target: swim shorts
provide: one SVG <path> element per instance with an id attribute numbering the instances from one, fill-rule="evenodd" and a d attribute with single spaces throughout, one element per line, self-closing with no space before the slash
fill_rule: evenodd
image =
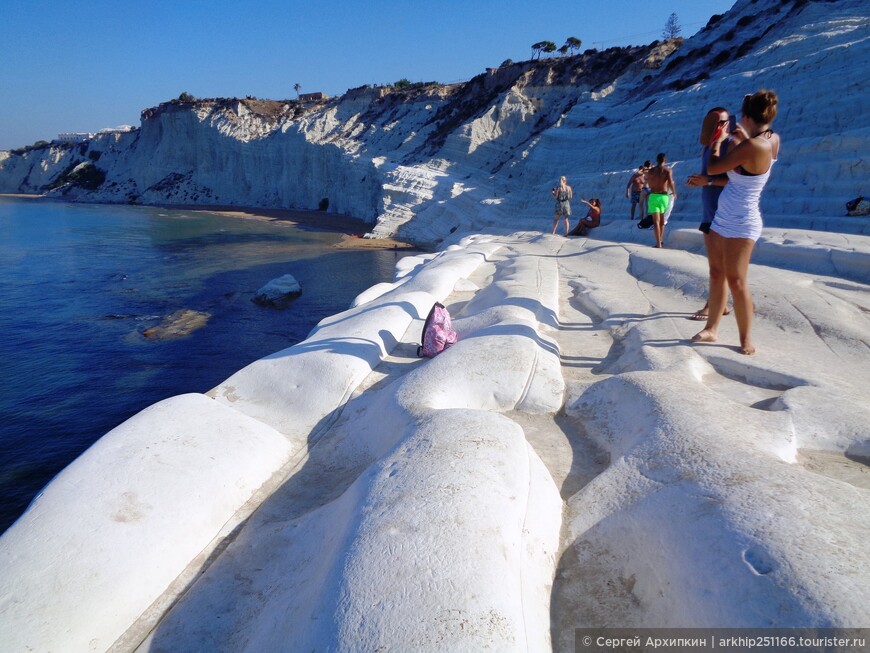
<path id="1" fill-rule="evenodd" d="M 667 211 L 669 203 L 669 198 L 668 194 L 653 193 L 649 195 L 647 214 L 658 213 L 663 214 Z"/>
<path id="2" fill-rule="evenodd" d="M 640 201 L 640 191 L 633 191 L 632 190 L 630 199 L 632 204 L 638 204 Z"/>

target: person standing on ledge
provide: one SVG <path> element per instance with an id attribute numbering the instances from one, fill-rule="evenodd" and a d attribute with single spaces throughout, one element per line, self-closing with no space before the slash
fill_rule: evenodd
<path id="1" fill-rule="evenodd" d="M 646 174 L 651 166 L 651 161 L 645 161 L 643 165 L 638 168 L 631 176 L 626 186 L 626 198 L 630 198 L 631 204 L 631 210 L 630 219 L 634 221 L 635 211 L 638 205 L 641 201 L 641 192 L 646 184 Z M 639 218 L 643 219 L 643 207 Z"/>
<path id="2" fill-rule="evenodd" d="M 663 248 L 664 224 L 664 215 L 667 211 L 671 200 L 669 193 L 673 194 L 673 201 L 677 200 L 677 195 L 671 169 L 664 165 L 667 160 L 665 153 L 658 153 L 657 158 L 657 165 L 648 173 L 647 178 L 651 191 L 648 201 L 648 213 L 652 215 L 654 232 L 656 243 L 655 248 Z"/>
<path id="3" fill-rule="evenodd" d="M 728 180 L 727 174 L 713 175 L 708 174 L 709 157 L 711 152 L 710 144 L 716 135 L 723 130 L 732 131 L 728 128 L 729 122 L 729 112 L 723 107 L 718 106 L 709 110 L 702 122 L 699 140 L 703 147 L 701 155 L 701 173 L 689 175 L 687 182 L 688 187 L 701 187 L 703 213 L 703 217 L 698 229 L 704 234 L 705 248 L 709 249 L 708 241 L 710 229 L 718 204 L 719 197 Z M 708 302 L 703 307 L 690 316 L 691 320 L 704 321 L 708 318 Z M 721 146 L 720 155 L 724 155 L 730 143 L 736 144 L 741 139 L 739 134 L 731 133 L 728 139 Z M 725 315 L 731 313 L 726 304 Z"/>
<path id="4" fill-rule="evenodd" d="M 561 176 L 559 185 L 553 188 L 551 192 L 556 201 L 552 233 L 555 234 L 557 230 L 559 218 L 563 216 L 565 229 L 565 235 L 567 236 L 569 232 L 569 218 L 571 214 L 571 210 L 570 201 L 573 197 L 573 192 L 571 186 L 567 184 L 566 176 Z"/>
<path id="5" fill-rule="evenodd" d="M 737 131 L 748 137 L 722 155 L 722 146 L 728 135 L 723 129 L 712 142 L 708 170 L 711 175 L 727 173 L 729 181 L 720 195 L 717 209 L 710 230 L 708 245 L 708 257 L 710 268 L 710 289 L 708 317 L 705 327 L 692 338 L 692 342 L 717 342 L 718 328 L 727 300 L 727 288 L 731 290 L 739 335 L 741 353 L 749 355 L 757 353 L 751 338 L 751 330 L 754 308 L 748 281 L 748 268 L 754 244 L 762 232 L 762 218 L 759 206 L 761 194 L 769 178 L 771 170 L 777 159 L 780 145 L 779 136 L 772 131 L 771 125 L 777 114 L 778 97 L 773 91 L 762 90 L 744 97 L 741 111 L 742 117 Z"/>

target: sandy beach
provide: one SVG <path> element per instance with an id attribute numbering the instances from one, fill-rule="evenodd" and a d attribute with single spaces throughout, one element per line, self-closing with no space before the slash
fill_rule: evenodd
<path id="1" fill-rule="evenodd" d="M 281 222 L 302 229 L 339 232 L 343 234 L 342 240 L 334 245 L 339 249 L 391 249 L 415 250 L 420 249 L 414 244 L 390 238 L 369 238 L 363 237 L 373 226 L 360 219 L 347 215 L 317 211 L 313 211 L 220 205 L 211 206 L 195 205 L 161 204 L 153 207 L 171 210 L 181 210 L 202 213 L 209 213 L 233 217 L 271 222 Z M 19 199 L 64 201 L 38 194 L 5 193 L 1 197 Z"/>
<path id="2" fill-rule="evenodd" d="M 216 214 L 247 219 L 253 219 L 262 221 L 287 223 L 302 229 L 313 229 L 343 233 L 343 239 L 334 246 L 340 249 L 419 249 L 413 244 L 389 238 L 364 238 L 372 225 L 351 216 L 327 212 L 284 209 L 273 209 L 254 207 L 186 205 L 159 205 L 163 208 Z"/>

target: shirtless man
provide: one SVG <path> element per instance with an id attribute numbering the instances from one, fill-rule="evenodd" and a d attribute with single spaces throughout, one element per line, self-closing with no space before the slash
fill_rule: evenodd
<path id="1" fill-rule="evenodd" d="M 641 192 L 646 183 L 646 174 L 651 166 L 651 161 L 647 161 L 633 173 L 626 186 L 626 198 L 630 197 L 631 203 L 631 215 L 630 219 L 634 221 L 635 210 L 641 199 Z"/>
<path id="2" fill-rule="evenodd" d="M 647 180 L 651 190 L 648 200 L 648 212 L 653 216 L 653 225 L 657 248 L 663 248 L 664 222 L 664 215 L 667 211 L 671 199 L 668 194 L 670 190 L 675 202 L 677 195 L 673 178 L 672 170 L 664 165 L 666 161 L 665 153 L 658 153 L 657 158 L 657 165 L 647 173 Z"/>

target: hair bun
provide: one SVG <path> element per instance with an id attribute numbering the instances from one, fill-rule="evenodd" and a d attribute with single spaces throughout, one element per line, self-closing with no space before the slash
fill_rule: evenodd
<path id="1" fill-rule="evenodd" d="M 777 114 L 778 98 L 774 90 L 760 89 L 759 91 L 745 98 L 742 112 L 760 124 L 769 124 L 774 120 Z"/>

